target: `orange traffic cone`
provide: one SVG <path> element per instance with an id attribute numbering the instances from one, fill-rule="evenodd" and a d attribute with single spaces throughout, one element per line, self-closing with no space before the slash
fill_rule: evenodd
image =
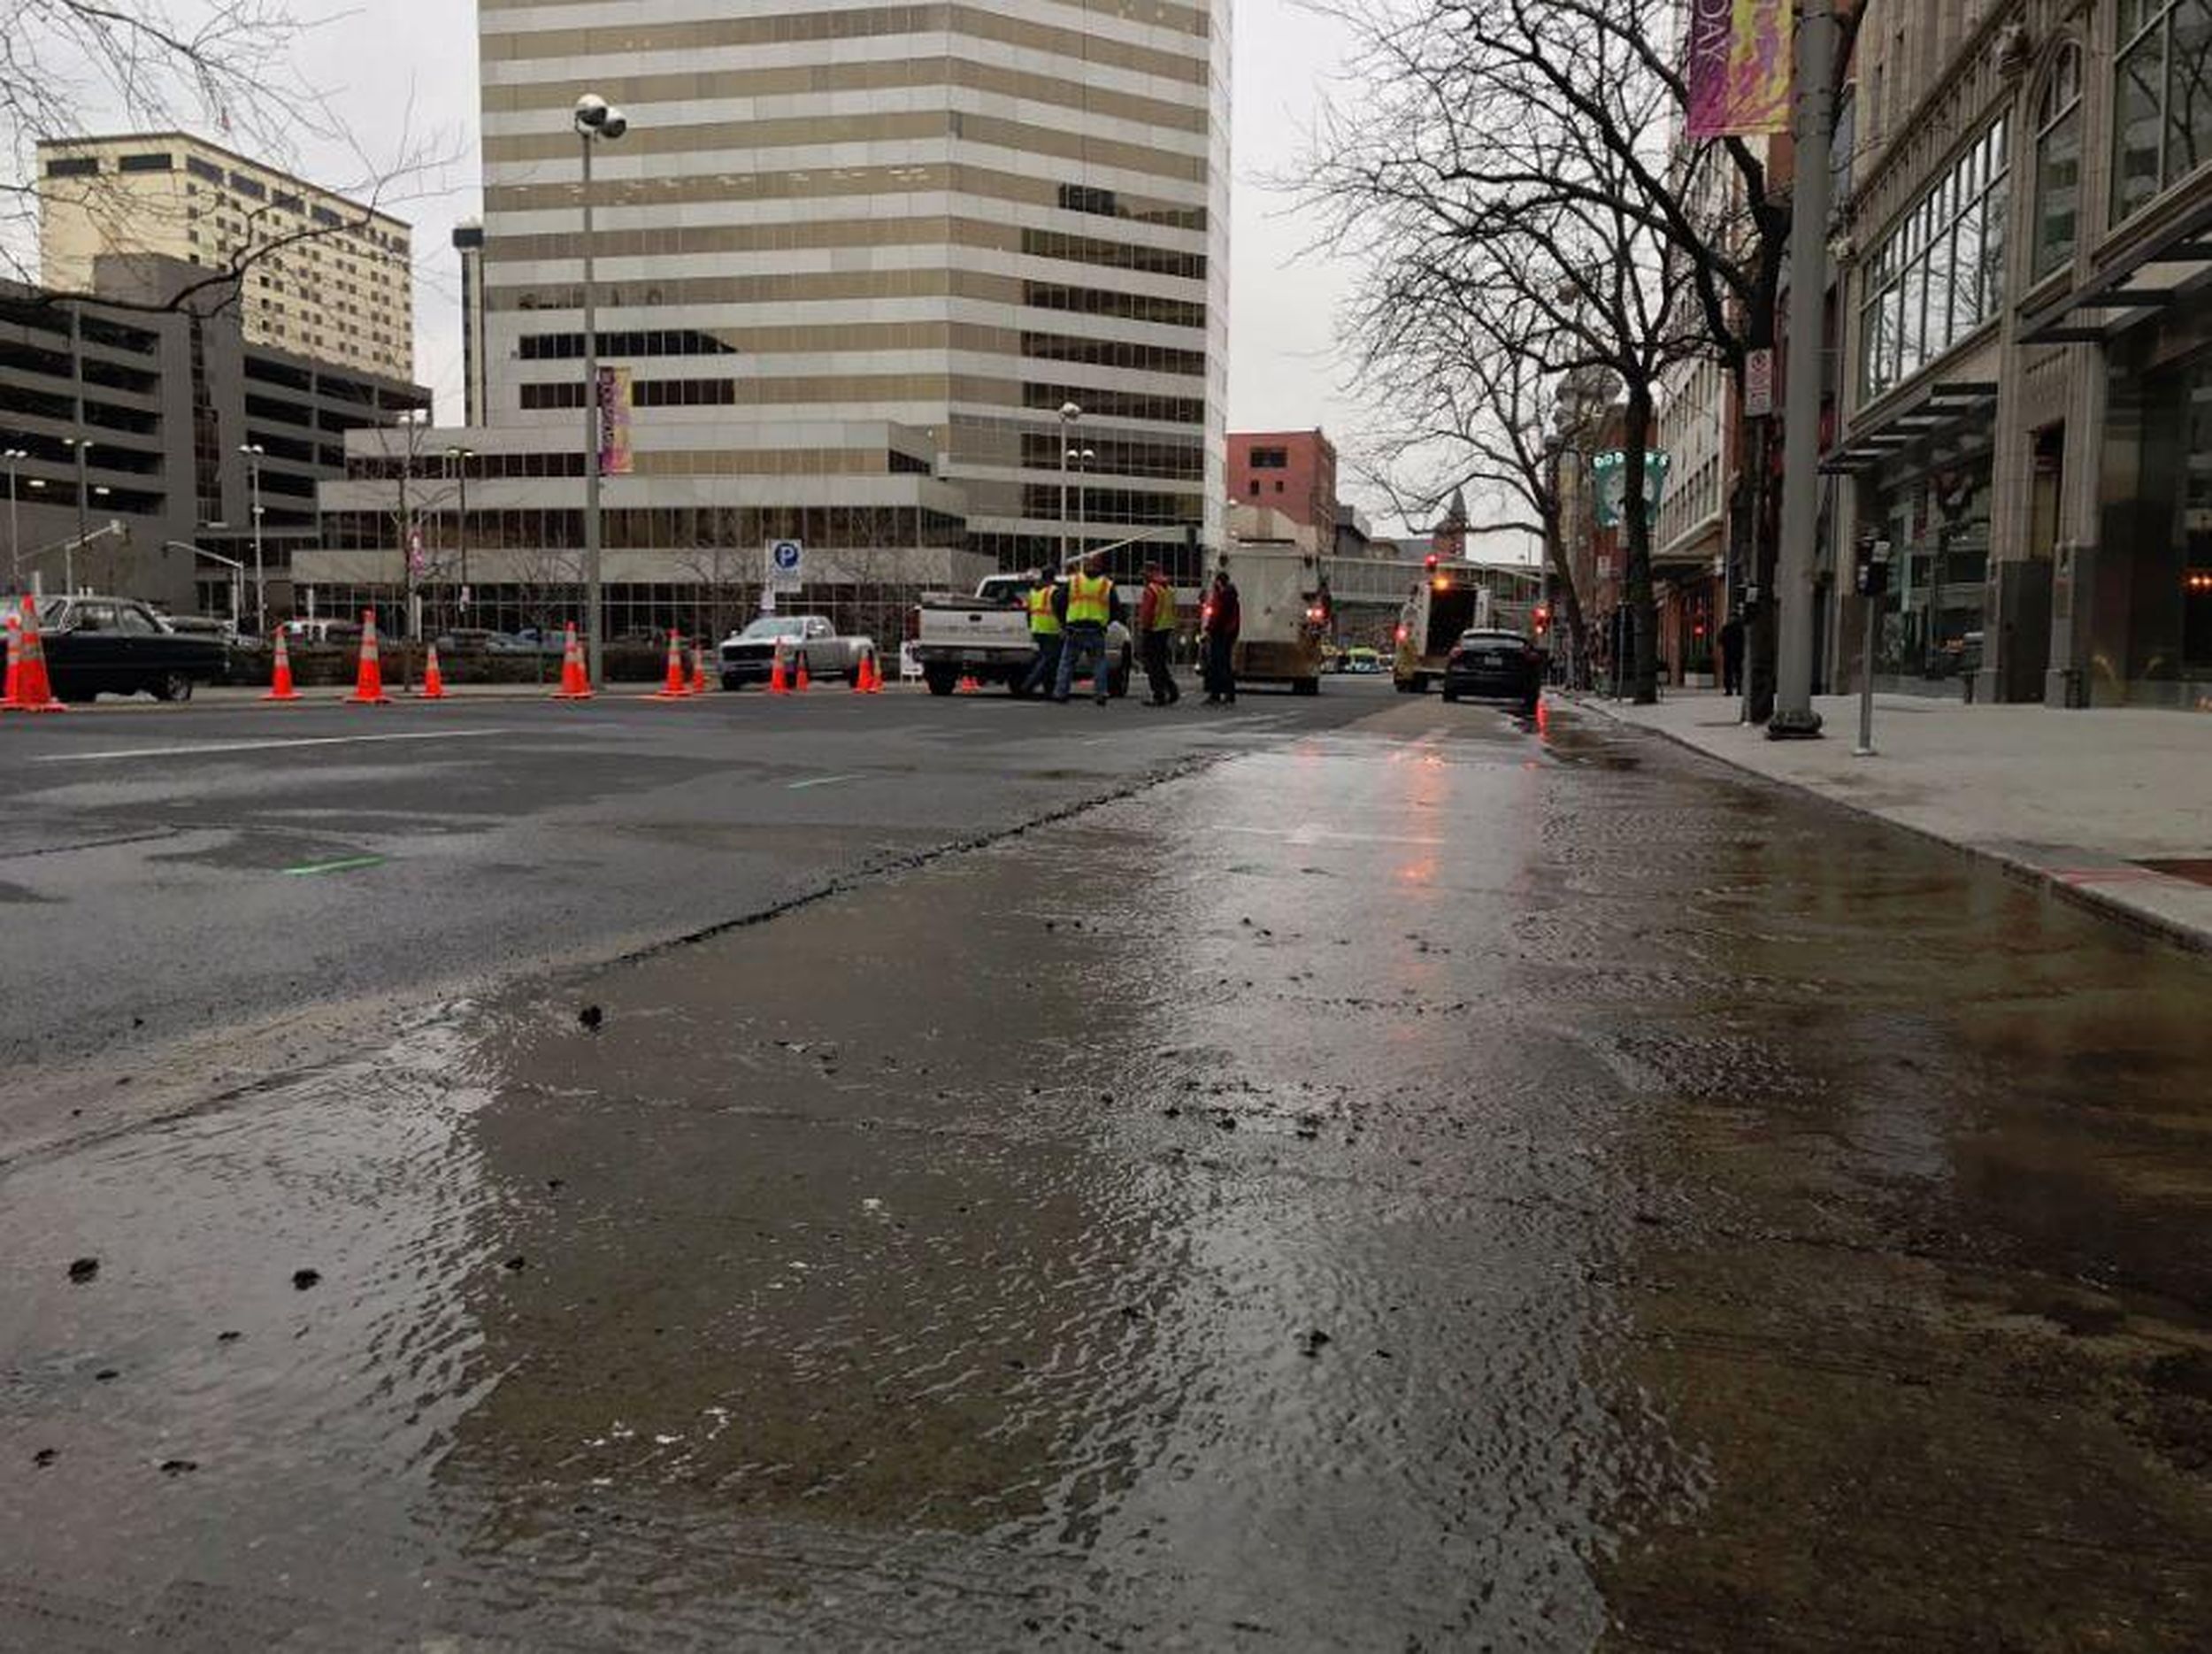
<path id="1" fill-rule="evenodd" d="M 273 673 L 273 684 L 270 691 L 261 698 L 265 701 L 279 702 L 296 702 L 302 699 L 296 689 L 286 632 L 280 627 L 276 635 Z"/>
<path id="2" fill-rule="evenodd" d="M 803 694 L 807 692 L 810 683 L 805 650 L 796 650 L 796 665 L 793 686 L 793 694 Z"/>
<path id="3" fill-rule="evenodd" d="M 780 696 L 787 695 L 790 691 L 787 677 L 782 648 L 780 644 L 774 650 L 769 691 L 770 695 Z"/>
<path id="4" fill-rule="evenodd" d="M 380 659 L 374 610 L 365 610 L 363 620 L 363 635 L 358 658 L 356 689 L 348 698 L 349 704 L 379 705 L 390 704 L 384 690 L 380 667 Z"/>
<path id="5" fill-rule="evenodd" d="M 692 653 L 692 674 L 687 693 L 695 696 L 705 695 L 709 690 L 704 666 L 704 653 L 703 645 L 695 645 Z"/>
<path id="6" fill-rule="evenodd" d="M 672 627 L 669 633 L 664 686 L 649 698 L 663 701 L 677 701 L 689 696 L 685 683 L 680 635 Z"/>
<path id="7" fill-rule="evenodd" d="M 24 599 L 16 645 L 15 689 L 12 704 L 14 710 L 28 712 L 57 712 L 67 710 L 53 693 L 47 671 L 35 610 L 30 598 Z"/>
<path id="8" fill-rule="evenodd" d="M 594 692 L 587 673 L 575 626 L 572 620 L 566 625 L 561 686 L 553 698 L 572 700 L 593 698 Z"/>
<path id="9" fill-rule="evenodd" d="M 961 678 L 958 686 L 958 692 L 964 695 L 980 694 L 981 687 L 979 680 L 971 673 Z"/>
<path id="10" fill-rule="evenodd" d="M 429 645 L 425 663 L 423 681 L 419 694 L 422 699 L 447 699 L 436 645 L 434 642 Z"/>
<path id="11" fill-rule="evenodd" d="M 867 658 L 868 681 L 867 694 L 879 695 L 884 692 L 885 681 L 879 657 L 872 650 Z"/>
<path id="12" fill-rule="evenodd" d="M 851 691 L 856 694 L 867 694 L 870 687 L 872 654 L 864 653 L 851 677 Z"/>

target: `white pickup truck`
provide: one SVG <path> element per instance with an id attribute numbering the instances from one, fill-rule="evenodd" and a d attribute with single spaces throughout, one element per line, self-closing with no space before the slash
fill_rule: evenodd
<path id="1" fill-rule="evenodd" d="M 964 677 L 997 682 L 1017 694 L 1034 658 L 1025 603 L 1030 581 L 1020 573 L 1002 573 L 983 578 L 972 597 L 951 593 L 926 593 L 909 617 L 909 645 L 932 695 L 949 696 Z M 1132 634 L 1119 619 L 1109 626 L 1110 687 L 1116 696 L 1127 695 L 1133 658 Z"/>

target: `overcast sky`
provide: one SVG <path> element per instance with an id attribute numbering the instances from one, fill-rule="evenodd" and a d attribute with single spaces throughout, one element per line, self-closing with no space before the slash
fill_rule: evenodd
<path id="1" fill-rule="evenodd" d="M 1283 200 L 1259 182 L 1291 168 L 1344 53 L 1341 37 L 1293 0 L 1239 0 L 1235 16 L 1230 397 L 1231 428 L 1296 429 L 1320 425 L 1342 446 L 1357 433 L 1354 406 L 1339 390 L 1341 375 L 1333 352 L 1333 319 L 1346 279 L 1342 267 L 1299 258 L 1303 240 Z M 297 0 L 297 13 L 317 23 L 303 42 L 302 74 L 329 95 L 335 112 L 356 132 L 371 164 L 387 166 L 407 138 L 461 159 L 449 170 L 405 186 L 388 207 L 417 227 L 417 375 L 438 391 L 441 419 L 459 419 L 461 372 L 457 263 L 449 240 L 453 223 L 477 212 L 475 6 L 462 0 Z M 366 176 L 361 157 L 308 148 L 291 163 L 313 181 L 342 188 Z M 1348 475 L 1342 491 L 1375 511 Z"/>

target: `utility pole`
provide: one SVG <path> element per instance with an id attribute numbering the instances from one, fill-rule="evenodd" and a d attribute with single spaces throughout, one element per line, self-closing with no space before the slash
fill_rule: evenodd
<path id="1" fill-rule="evenodd" d="M 1796 85 L 1783 496 L 1779 562 L 1774 591 L 1765 596 L 1778 605 L 1777 702 L 1766 728 L 1770 740 L 1818 738 L 1823 722 L 1811 705 L 1814 632 L 1813 596 L 1818 528 L 1820 419 L 1824 370 L 1833 120 L 1832 83 L 1836 29 L 1833 0 L 1802 0 L 1796 43 Z"/>
<path id="2" fill-rule="evenodd" d="M 1064 426 L 1063 455 L 1060 496 L 1060 515 L 1062 526 L 1060 538 L 1060 563 L 1062 571 L 1066 571 L 1069 565 L 1071 526 L 1069 512 L 1069 468 L 1075 453 L 1071 446 L 1075 424 L 1083 416 L 1079 404 L 1071 400 L 1063 403 L 1058 412 Z"/>
<path id="3" fill-rule="evenodd" d="M 572 121 L 581 144 L 583 271 L 582 316 L 585 370 L 585 573 L 589 682 L 595 688 L 603 687 L 603 638 L 601 500 L 601 457 L 603 435 L 596 314 L 593 152 L 597 142 L 618 141 L 626 133 L 626 117 L 595 94 L 587 93 L 577 103 Z"/>
<path id="4" fill-rule="evenodd" d="M 89 538 L 88 513 L 89 491 L 88 474 L 88 453 L 92 444 L 81 435 L 61 439 L 73 450 L 76 469 L 76 496 L 77 534 L 74 545 L 85 544 Z M 65 553 L 65 594 L 74 593 L 73 547 Z"/>
<path id="5" fill-rule="evenodd" d="M 9 448 L 0 458 L 4 463 L 8 481 L 9 510 L 9 536 L 11 578 L 8 593 L 12 595 L 20 589 L 20 544 L 18 510 L 18 495 L 19 487 L 19 465 L 29 457 L 27 450 L 18 448 Z"/>
<path id="6" fill-rule="evenodd" d="M 263 507 L 260 492 L 260 462 L 266 451 L 261 444 L 250 443 L 242 445 L 239 451 L 246 459 L 249 472 L 250 522 L 252 534 L 257 638 L 266 640 L 268 635 L 263 535 Z"/>

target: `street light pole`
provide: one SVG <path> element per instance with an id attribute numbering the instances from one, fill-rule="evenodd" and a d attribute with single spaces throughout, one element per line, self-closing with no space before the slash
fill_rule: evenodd
<path id="1" fill-rule="evenodd" d="M 1075 402 L 1070 400 L 1063 403 L 1058 412 L 1064 425 L 1063 458 L 1060 496 L 1061 542 L 1060 567 L 1064 571 L 1069 565 L 1071 525 L 1068 510 L 1070 463 L 1075 456 L 1071 442 L 1074 425 L 1081 417 L 1082 410 Z"/>
<path id="2" fill-rule="evenodd" d="M 12 595 L 20 589 L 20 544 L 18 511 L 19 465 L 29 457 L 27 451 L 18 448 L 9 448 L 0 454 L 0 462 L 4 462 L 8 481 L 11 582 L 8 590 Z"/>
<path id="3" fill-rule="evenodd" d="M 583 263 L 582 323 L 585 365 L 585 564 L 589 681 L 595 687 L 603 686 L 603 641 L 601 497 L 602 412 L 600 396 L 596 314 L 593 160 L 595 143 L 619 140 L 626 131 L 626 118 L 595 94 L 588 93 L 578 100 L 572 121 L 581 143 Z"/>
<path id="4" fill-rule="evenodd" d="M 461 446 L 447 450 L 449 458 L 455 467 L 458 494 L 457 540 L 457 543 L 458 581 L 462 600 L 458 607 L 465 612 L 469 595 L 467 494 L 467 464 L 475 457 L 472 450 Z"/>
<path id="5" fill-rule="evenodd" d="M 241 446 L 239 451 L 246 458 L 249 473 L 257 628 L 256 636 L 265 638 L 267 635 L 267 617 L 263 533 L 264 511 L 260 495 L 260 462 L 266 451 L 261 444 L 248 443 Z"/>
<path id="6" fill-rule="evenodd" d="M 76 468 L 76 506 L 78 530 L 75 543 L 65 550 L 65 594 L 74 593 L 73 560 L 75 548 L 83 544 L 88 537 L 88 457 L 92 445 L 88 440 L 80 437 L 67 437 L 61 440 L 73 450 Z"/>
<path id="7" fill-rule="evenodd" d="M 1822 720 L 1812 706 L 1813 602 L 1818 526 L 1820 419 L 1824 373 L 1832 127 L 1832 78 L 1835 36 L 1834 0 L 1802 0 L 1796 45 L 1796 95 L 1783 496 L 1779 568 L 1770 600 L 1778 604 L 1777 701 L 1766 728 L 1769 739 L 1810 739 L 1820 735 Z"/>

